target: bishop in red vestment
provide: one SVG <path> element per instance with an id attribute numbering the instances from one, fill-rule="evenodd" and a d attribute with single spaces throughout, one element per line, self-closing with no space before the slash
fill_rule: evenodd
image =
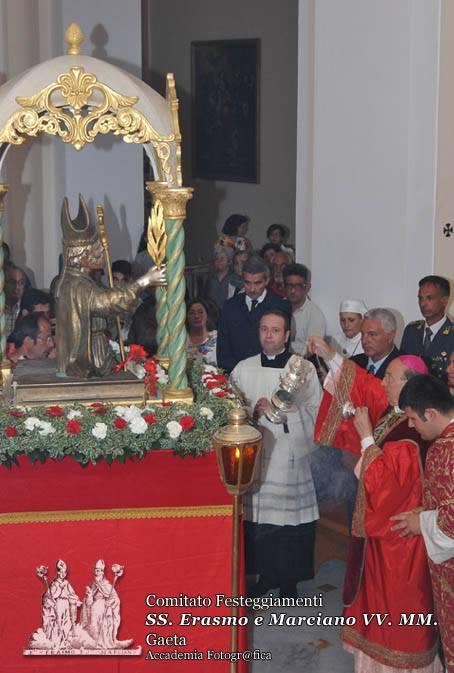
<path id="1" fill-rule="evenodd" d="M 341 636 L 345 647 L 355 655 L 355 671 L 362 673 L 390 670 L 427 672 L 440 670 L 437 653 L 437 632 L 433 625 L 399 625 L 402 614 L 434 613 L 429 572 L 425 547 L 420 538 L 402 538 L 392 528 L 391 515 L 422 505 L 422 464 L 426 446 L 414 430 L 408 428 L 407 418 L 396 406 L 400 391 L 409 377 L 427 369 L 420 358 L 402 356 L 389 363 L 383 383 L 351 362 L 332 358 L 316 338 L 314 346 L 334 370 L 328 385 L 334 394 L 326 393 L 317 419 L 315 441 L 325 443 L 329 429 L 332 445 L 362 455 L 355 469 L 360 480 L 353 521 L 352 542 L 347 567 L 344 590 L 344 617 L 354 617 L 355 625 L 343 627 Z M 356 408 L 356 415 L 348 419 L 343 418 L 342 411 L 348 401 Z M 376 617 L 370 618 L 371 613 L 379 613 L 384 620 L 381 625 Z"/>

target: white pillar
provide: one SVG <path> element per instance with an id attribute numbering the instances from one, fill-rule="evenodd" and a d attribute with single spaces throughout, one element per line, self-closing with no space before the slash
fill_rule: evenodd
<path id="1" fill-rule="evenodd" d="M 454 90 L 453 83 L 454 61 L 454 7 L 451 0 L 442 0 L 441 27 L 440 74 L 440 83 L 438 129 L 438 168 L 437 191 L 437 205 L 435 235 L 435 272 L 454 280 L 454 164 L 453 160 L 454 150 Z M 447 225 L 450 236 L 446 236 L 444 230 Z"/>
<path id="2" fill-rule="evenodd" d="M 325 311 L 331 333 L 337 328 L 338 303 L 343 298 L 361 297 L 370 306 L 388 306 L 401 312 L 405 321 L 419 317 L 416 299 L 418 278 L 433 271 L 433 251 L 436 177 L 439 23 L 440 1 L 396 0 L 300 0 L 300 53 L 302 62 L 299 77 L 298 140 L 297 250 L 300 261 L 310 261 L 313 273 L 313 298 Z"/>

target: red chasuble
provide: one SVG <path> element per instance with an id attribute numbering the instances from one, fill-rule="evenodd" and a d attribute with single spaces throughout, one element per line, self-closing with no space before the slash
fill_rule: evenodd
<path id="1" fill-rule="evenodd" d="M 414 429 L 409 429 L 406 417 L 393 411 L 385 414 L 388 403 L 381 381 L 350 361 L 344 361 L 339 379 L 336 385 L 337 399 L 325 391 L 315 428 L 315 441 L 360 454 L 360 439 L 353 425 L 353 418 L 342 419 L 342 406 L 349 399 L 355 407 L 367 406 L 373 427 L 376 444 L 368 448 L 363 460 L 353 521 L 352 540 L 347 566 L 344 590 L 344 617 L 355 617 L 355 625 L 343 627 L 341 637 L 346 643 L 385 665 L 401 669 L 421 668 L 433 662 L 437 648 L 437 636 L 435 626 L 399 625 L 401 614 L 433 614 L 433 602 L 427 557 L 422 536 L 400 538 L 398 531 L 391 532 L 390 516 L 420 506 L 422 502 L 422 467 L 421 460 L 426 448 Z M 366 624 L 372 613 L 378 613 L 384 621 L 380 626 L 376 617 Z"/>
<path id="2" fill-rule="evenodd" d="M 342 414 L 342 407 L 348 401 L 352 402 L 354 407 L 364 406 L 368 408 L 373 427 L 383 414 L 388 406 L 386 395 L 381 380 L 369 374 L 350 360 L 344 360 L 339 378 L 336 384 L 337 395 L 333 397 L 328 391 L 324 392 L 316 422 L 314 434 L 315 442 L 347 450 L 359 456 L 361 452 L 360 439 L 353 425 L 353 418 L 343 419 Z"/>
<path id="3" fill-rule="evenodd" d="M 422 468 L 416 432 L 409 428 L 406 418 L 391 411 L 376 427 L 375 437 L 377 444 L 368 448 L 363 460 L 353 521 L 353 547 L 363 538 L 362 561 L 360 565 L 349 559 L 346 580 L 346 589 L 350 589 L 350 601 L 344 610 L 344 616 L 356 618 L 355 626 L 343 627 L 341 636 L 344 641 L 379 662 L 391 667 L 408 669 L 425 667 L 433 661 L 437 648 L 437 635 L 435 626 L 417 625 L 416 621 L 420 613 L 425 616 L 434 612 L 427 556 L 422 536 L 400 537 L 398 531 L 391 531 L 391 515 L 419 507 L 422 501 Z M 367 626 L 364 614 L 379 613 L 386 618 L 381 626 L 375 617 Z M 413 625 L 399 625 L 403 615 L 415 614 Z"/>
<path id="4" fill-rule="evenodd" d="M 424 496 L 423 505 L 425 510 L 438 509 L 438 525 L 442 532 L 450 538 L 454 538 L 454 423 L 450 423 L 441 436 L 429 448 L 425 470 Z M 442 563 L 436 564 L 429 559 L 429 563 L 435 602 L 445 658 L 447 673 L 454 673 L 454 557 Z"/>

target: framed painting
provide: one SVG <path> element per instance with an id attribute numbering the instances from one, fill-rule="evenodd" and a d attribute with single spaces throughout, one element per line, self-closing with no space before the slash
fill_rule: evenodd
<path id="1" fill-rule="evenodd" d="M 192 129 L 193 133 L 192 166 L 192 176 L 207 179 L 259 183 L 259 85 L 260 63 L 260 39 L 228 40 L 195 42 L 191 43 L 192 87 Z"/>

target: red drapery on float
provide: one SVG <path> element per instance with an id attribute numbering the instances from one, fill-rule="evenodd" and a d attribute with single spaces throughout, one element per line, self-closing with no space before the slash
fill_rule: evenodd
<path id="1" fill-rule="evenodd" d="M 219 478 L 214 454 L 183 460 L 164 450 L 148 453 L 143 460 L 108 465 L 104 462 L 83 468 L 71 459 L 31 464 L 25 457 L 11 470 L 0 468 L 0 616 L 1 672 L 6 673 L 139 673 L 146 670 L 186 673 L 229 670 L 229 660 L 207 659 L 207 651 L 230 652 L 230 628 L 226 626 L 181 625 L 182 612 L 201 617 L 230 614 L 230 607 L 216 605 L 216 594 L 230 595 L 232 538 L 232 501 Z M 126 570 L 116 586 L 121 602 L 121 623 L 118 639 L 134 638 L 134 646 L 142 645 L 142 654 L 138 656 L 23 656 L 30 636 L 41 624 L 41 602 L 45 587 L 36 574 L 36 567 L 42 564 L 49 567 L 48 580 L 55 578 L 55 563 L 62 558 L 68 566 L 68 579 L 81 601 L 92 580 L 94 564 L 99 558 L 105 561 L 107 578 L 112 581 L 111 564 L 123 564 Z M 205 597 L 213 603 L 208 607 L 148 607 L 145 600 L 152 594 L 149 602 L 168 597 Z M 163 661 L 144 659 L 149 652 L 203 652 L 204 659 Z M 186 638 L 186 645 L 155 646 L 146 644 L 147 633 L 162 636 L 178 635 Z M 166 626 L 146 626 L 148 613 L 168 614 Z M 240 650 L 245 647 L 245 629 L 240 629 Z M 239 671 L 246 670 L 239 661 Z"/>

